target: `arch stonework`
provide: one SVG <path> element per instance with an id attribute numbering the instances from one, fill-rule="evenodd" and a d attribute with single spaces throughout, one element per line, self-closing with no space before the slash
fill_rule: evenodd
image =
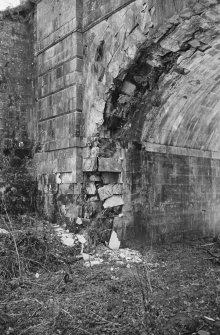
<path id="1" fill-rule="evenodd" d="M 36 60 L 38 67 L 38 88 L 36 110 L 37 120 L 36 137 L 42 143 L 42 151 L 36 155 L 39 185 L 42 204 L 47 215 L 54 218 L 57 213 L 73 222 L 79 218 L 93 222 L 100 220 L 106 229 L 113 225 L 121 239 L 140 237 L 147 241 L 176 239 L 200 233 L 218 232 L 220 225 L 220 152 L 219 107 L 220 3 L 214 0 L 204 1 L 149 1 L 111 1 L 106 5 L 105 1 L 67 1 L 55 2 L 44 0 L 37 5 L 37 33 Z"/>

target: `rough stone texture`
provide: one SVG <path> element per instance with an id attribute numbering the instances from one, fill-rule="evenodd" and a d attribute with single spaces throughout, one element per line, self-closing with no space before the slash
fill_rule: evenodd
<path id="1" fill-rule="evenodd" d="M 84 65 L 84 73 L 87 73 L 84 82 L 85 91 L 87 92 L 84 98 L 84 111 L 86 111 L 85 120 L 86 136 L 93 136 L 98 126 L 103 124 L 103 116 L 106 103 L 105 93 L 110 87 L 113 82 L 113 78 L 117 77 L 121 68 L 125 68 L 134 57 L 137 50 L 137 45 L 145 40 L 146 38 L 143 32 L 137 24 L 142 19 L 141 12 L 143 9 L 143 1 L 135 1 L 108 18 L 84 33 L 84 48 L 85 52 Z M 95 59 L 95 55 L 98 51 L 101 41 L 104 41 L 102 57 L 97 62 Z M 148 28 L 151 26 L 150 17 Z"/>
<path id="2" fill-rule="evenodd" d="M 102 172 L 121 172 L 121 164 L 120 160 L 113 158 L 99 158 L 98 161 L 98 170 Z"/>
<path id="3" fill-rule="evenodd" d="M 78 0 L 72 1 L 72 0 L 53 2 L 49 0 L 43 0 L 37 6 L 36 22 L 37 28 L 37 36 L 36 47 L 38 74 L 37 83 L 37 100 L 36 109 L 38 121 L 38 138 L 41 144 L 43 152 L 36 155 L 39 179 L 41 174 L 52 175 L 56 173 L 61 173 L 61 184 L 59 189 L 54 188 L 52 183 L 48 182 L 47 186 L 49 190 L 47 197 L 52 198 L 55 203 L 59 199 L 59 206 L 67 206 L 69 202 L 73 202 L 72 206 L 75 208 L 76 195 L 80 194 L 82 186 L 82 154 L 81 150 L 83 133 L 82 100 L 82 57 L 83 53 L 82 44 L 82 34 L 80 30 L 82 22 L 82 1 Z M 46 213 L 49 217 L 53 216 L 55 208 L 51 212 L 46 208 Z M 42 195 L 42 201 L 46 202 L 44 192 L 43 190 Z M 66 211 L 67 217 L 73 217 L 68 211 Z M 56 207 L 56 203 L 52 204 Z"/>
<path id="4" fill-rule="evenodd" d="M 220 216 L 219 209 L 220 195 L 218 187 L 219 181 L 220 160 L 215 160 L 207 158 L 187 156 L 141 151 L 135 149 L 131 149 L 128 155 L 127 170 L 128 185 L 130 185 L 131 199 L 131 206 L 135 224 L 134 229 L 137 235 L 147 240 L 164 242 L 175 238 L 178 240 L 191 235 L 193 236 L 199 233 L 204 234 L 213 229 L 219 232 L 219 222 Z"/>
<path id="5" fill-rule="evenodd" d="M 108 0 L 68 0 L 62 1 L 43 0 L 38 4 L 36 17 L 37 37 L 36 49 L 37 73 L 36 115 L 38 126 L 38 136 L 43 151 L 36 155 L 39 185 L 46 213 L 53 217 L 57 208 L 70 219 L 81 217 L 94 219 L 101 209 L 123 207 L 123 220 L 117 223 L 123 231 L 127 226 L 127 234 L 132 233 L 151 241 L 183 237 L 188 233 L 203 232 L 219 228 L 219 211 L 218 172 L 220 159 L 219 83 L 219 62 L 220 6 L 216 0 L 147 0 Z M 123 184 L 123 196 L 115 195 L 114 184 Z M 77 202 L 83 194 L 83 204 Z M 124 231 L 119 233 L 124 236 Z"/>
<path id="6" fill-rule="evenodd" d="M 112 196 L 113 195 L 118 195 L 122 194 L 122 185 L 120 184 L 116 184 L 114 185 L 105 185 L 105 186 L 98 189 L 99 196 L 101 201 L 102 201 Z"/>
<path id="7" fill-rule="evenodd" d="M 106 0 L 84 0 L 84 10 L 83 25 L 86 30 L 96 23 L 101 19 L 107 17 L 116 11 L 134 2 L 136 0 L 119 0 L 117 1 L 113 0 L 109 0 L 107 3 Z M 142 1 L 144 8 L 149 6 L 149 10 L 151 10 L 152 20 L 154 25 L 157 25 L 180 11 L 192 2 L 192 0 L 160 0 L 156 1 Z M 146 15 L 143 15 L 142 26 L 146 21 Z"/>
<path id="8" fill-rule="evenodd" d="M 132 2 L 134 2 L 134 0 L 121 0 L 117 1 L 113 0 L 109 0 L 107 4 L 105 0 L 92 0 L 94 1 L 88 0 L 84 0 L 84 4 L 83 13 L 84 11 L 83 20 L 83 24 L 84 28 L 88 28 L 87 29 L 97 21 L 109 15 L 120 7 L 125 6 Z"/>
<path id="9" fill-rule="evenodd" d="M 105 208 L 110 208 L 118 206 L 124 205 L 124 202 L 121 196 L 115 195 L 112 196 L 106 200 L 105 201 L 103 205 L 104 208 L 107 209 Z"/>
<path id="10" fill-rule="evenodd" d="M 9 19 L 4 19 L 0 17 L 0 135 L 1 147 L 6 147 L 10 148 L 14 142 L 21 142 L 27 139 L 27 123 L 29 119 L 31 119 L 33 108 L 33 51 L 32 47 L 33 43 L 33 34 L 32 27 L 27 24 L 19 22 L 14 22 Z"/>
<path id="11" fill-rule="evenodd" d="M 202 184 L 216 184 L 215 176 L 212 172 L 212 164 L 219 164 L 219 160 L 212 160 L 219 149 L 218 83 L 219 73 L 219 5 L 213 1 L 198 3 L 176 1 L 176 9 L 179 14 L 171 18 L 174 13 L 170 1 L 158 2 L 153 11 L 150 4 L 136 1 L 91 29 L 85 35 L 86 55 L 83 69 L 88 73 L 85 83 L 87 93 L 83 108 L 89 112 L 86 116 L 86 134 L 96 136 L 96 131 L 100 132 L 103 123 L 111 132 L 111 136 L 121 140 L 121 144 L 129 149 L 125 154 L 122 171 L 122 179 L 124 183 L 124 218 L 127 226 L 133 225 L 135 233 L 147 240 L 153 240 L 171 238 L 183 238 L 187 233 L 204 232 L 214 229 L 218 230 L 219 223 L 218 204 L 214 188 L 205 187 L 200 191 L 200 174 L 195 173 L 194 180 L 189 172 L 182 173 L 181 167 L 200 169 L 201 158 L 209 169 L 204 170 Z M 144 158 L 148 151 L 161 152 L 161 157 L 152 153 L 157 166 L 159 159 L 163 166 L 163 173 L 157 171 L 156 166 Z M 142 13 L 141 24 L 137 25 L 138 14 L 134 18 L 133 13 Z M 157 29 L 152 29 L 153 24 L 159 24 L 163 21 L 167 21 Z M 101 158 L 102 162 L 110 161 L 110 156 Z M 141 48 L 136 54 L 138 44 L 144 41 Z M 198 203 L 203 204 L 200 213 Z M 130 171 L 129 164 L 133 164 L 134 168 Z M 104 152 L 101 144 L 100 152 Z M 191 6 L 184 10 L 186 5 Z M 169 174 L 174 174 L 173 179 Z M 106 187 L 111 190 L 111 185 Z"/>
<path id="12" fill-rule="evenodd" d="M 113 83 L 113 79 L 117 77 L 121 70 L 127 67 L 129 63 L 133 60 L 140 44 L 146 41 L 146 37 L 152 28 L 159 25 L 174 15 L 178 13 L 189 4 L 193 3 L 193 1 L 171 0 L 149 1 L 140 0 L 132 1 L 124 0 L 116 1 L 108 1 L 108 5 L 105 0 L 88 1 L 84 5 L 84 26 L 92 22 L 97 18 L 101 18 L 107 13 L 114 13 L 105 20 L 97 21 L 96 25 L 85 31 L 84 36 L 84 73 L 86 73 L 84 80 L 86 95 L 84 99 L 84 105 L 86 124 L 85 123 L 87 137 L 93 135 L 96 130 L 98 125 L 103 123 L 103 115 L 105 107 L 105 92 L 110 88 Z M 97 61 L 95 56 L 102 41 L 104 41 L 102 57 Z M 169 23 L 161 35 L 165 33 L 173 25 Z M 124 3 L 127 6 L 123 7 Z"/>

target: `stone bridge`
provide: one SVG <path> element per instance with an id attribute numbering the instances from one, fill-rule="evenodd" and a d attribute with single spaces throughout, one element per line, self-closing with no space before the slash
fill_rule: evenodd
<path id="1" fill-rule="evenodd" d="M 41 145 L 41 150 L 35 156 L 39 193 L 39 205 L 47 216 L 53 220 L 61 216 L 72 222 L 100 222 L 106 230 L 114 227 L 120 239 L 142 239 L 146 242 L 176 240 L 200 234 L 218 233 L 220 229 L 220 34 L 220 0 L 43 0 L 34 5 L 34 19 L 31 24 L 5 18 L 0 21 L 2 28 L 0 35 L 2 42 L 0 48 L 6 50 L 0 58 L 2 71 L 0 83 L 0 110 L 2 121 L 6 119 L 4 106 L 9 100 L 8 88 L 4 87 L 4 71 L 8 50 L 14 50 L 7 67 L 13 78 L 13 66 L 18 77 L 19 97 L 7 110 L 12 115 L 12 124 L 21 120 L 17 128 L 19 134 L 27 130 L 28 136 Z M 3 121 L 1 126 L 5 140 L 9 141 L 11 134 L 5 135 Z M 20 117 L 14 118 L 19 106 Z M 8 46 L 9 35 L 13 39 Z"/>

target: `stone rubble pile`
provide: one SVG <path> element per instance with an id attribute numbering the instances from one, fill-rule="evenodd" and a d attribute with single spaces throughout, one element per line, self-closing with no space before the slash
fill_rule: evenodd
<path id="1" fill-rule="evenodd" d="M 137 264 L 142 262 L 142 256 L 138 251 L 126 248 L 119 249 L 119 244 L 116 249 L 114 243 L 112 249 L 110 248 L 111 244 L 110 242 L 108 247 L 100 244 L 97 248 L 94 254 L 84 253 L 84 247 L 87 241 L 84 235 L 78 234 L 74 234 L 67 231 L 61 227 L 57 225 L 52 225 L 55 232 L 60 238 L 63 244 L 69 247 L 73 247 L 80 243 L 81 245 L 81 255 L 83 260 L 86 267 L 90 267 L 96 265 L 113 263 L 118 265 L 130 267 L 130 264 Z M 110 241 L 111 243 L 111 238 Z"/>

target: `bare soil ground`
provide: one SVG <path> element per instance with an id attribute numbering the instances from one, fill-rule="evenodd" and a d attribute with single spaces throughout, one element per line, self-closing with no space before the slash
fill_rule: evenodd
<path id="1" fill-rule="evenodd" d="M 149 335 L 192 334 L 206 335 L 211 334 L 216 335 L 220 334 L 220 269 L 218 254 L 220 248 L 217 240 L 212 245 L 202 246 L 212 241 L 199 240 L 183 244 L 166 245 L 142 250 L 144 263 L 135 265 L 119 264 L 112 262 L 89 267 L 85 267 L 82 260 L 76 259 L 76 250 L 62 246 L 49 227 L 37 222 L 38 229 L 32 224 L 30 219 L 21 219 L 18 224 L 13 224 L 13 231 L 14 240 L 11 235 L 0 235 L 0 335 L 9 335 L 71 335 L 98 334 L 115 335 Z M 5 224 L 11 229 L 8 222 L 3 220 L 0 226 L 6 229 Z M 21 223 L 26 225 L 28 220 L 28 228 L 21 229 Z M 217 257 L 212 257 L 206 250 L 210 251 Z M 16 252 L 14 241 L 17 246 Z"/>

